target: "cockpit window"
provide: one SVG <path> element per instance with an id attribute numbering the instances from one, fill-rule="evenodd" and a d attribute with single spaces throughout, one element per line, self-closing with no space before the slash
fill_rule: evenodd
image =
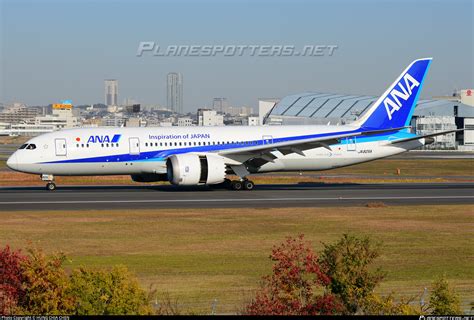
<path id="1" fill-rule="evenodd" d="M 24 144 L 20 146 L 19 149 L 25 149 L 27 146 L 27 144 Z"/>
<path id="2" fill-rule="evenodd" d="M 25 145 L 19 148 L 22 149 L 32 150 L 36 149 L 36 145 L 34 144 L 29 144 Z"/>

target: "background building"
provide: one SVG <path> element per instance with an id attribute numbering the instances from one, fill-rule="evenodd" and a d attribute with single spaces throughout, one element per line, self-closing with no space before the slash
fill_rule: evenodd
<path id="1" fill-rule="evenodd" d="M 52 105 L 52 114 L 48 114 L 43 116 L 39 116 L 35 117 L 35 122 L 34 122 L 36 126 L 52 126 L 56 130 L 78 127 L 80 123 L 79 119 L 74 115 L 72 102 L 68 100 L 64 100 L 59 103 Z"/>
<path id="2" fill-rule="evenodd" d="M 227 99 L 228 98 L 219 97 L 221 98 L 214 98 L 213 101 L 212 105 L 212 109 L 217 111 L 218 112 L 223 113 L 227 113 L 229 106 Z"/>
<path id="3" fill-rule="evenodd" d="M 189 117 L 181 117 L 177 119 L 177 126 L 193 126 L 193 120 Z"/>
<path id="4" fill-rule="evenodd" d="M 39 108 L 31 107 L 27 107 L 26 105 L 18 103 L 14 103 L 14 104 L 4 109 L 2 113 L 0 113 L 0 123 L 16 124 L 28 122 L 29 120 L 33 120 L 36 116 L 42 115 L 42 110 Z"/>
<path id="5" fill-rule="evenodd" d="M 108 79 L 104 81 L 105 87 L 105 105 L 110 106 L 117 106 L 118 104 L 118 81 L 114 79 Z"/>
<path id="6" fill-rule="evenodd" d="M 181 73 L 177 73 L 171 72 L 173 73 L 168 73 L 167 78 L 167 107 L 173 111 L 179 114 L 183 114 L 183 79 Z"/>
<path id="7" fill-rule="evenodd" d="M 223 115 L 219 114 L 218 114 L 216 110 L 202 109 L 198 109 L 197 117 L 198 119 L 198 125 L 201 126 L 222 126 L 224 123 L 224 119 Z"/>
<path id="8" fill-rule="evenodd" d="M 248 119 L 248 125 L 251 126 L 256 126 L 260 125 L 259 118 L 260 117 L 254 116 L 249 116 Z"/>

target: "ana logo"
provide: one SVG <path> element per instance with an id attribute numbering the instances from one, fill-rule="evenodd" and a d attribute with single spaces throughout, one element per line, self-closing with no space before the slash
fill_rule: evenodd
<path id="1" fill-rule="evenodd" d="M 404 76 L 402 81 L 398 82 L 398 86 L 400 87 L 401 91 L 399 91 L 394 88 L 387 97 L 383 101 L 389 120 L 391 120 L 393 113 L 399 110 L 402 106 L 400 99 L 407 101 L 410 97 L 412 93 L 414 88 L 419 86 L 419 82 L 412 77 L 408 72 Z"/>
<path id="2" fill-rule="evenodd" d="M 116 134 L 112 137 L 111 137 L 108 135 L 91 135 L 88 140 L 87 143 L 118 143 L 121 136 L 120 134 Z"/>

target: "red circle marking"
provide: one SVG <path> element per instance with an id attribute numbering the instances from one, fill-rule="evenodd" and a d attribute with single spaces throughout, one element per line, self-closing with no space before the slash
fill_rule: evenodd
<path id="1" fill-rule="evenodd" d="M 76 141 L 78 141 L 79 143 L 80 140 L 79 136 L 78 138 L 77 136 Z"/>

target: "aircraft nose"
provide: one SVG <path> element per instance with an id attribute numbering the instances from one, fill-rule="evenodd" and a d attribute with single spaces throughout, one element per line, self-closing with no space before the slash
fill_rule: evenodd
<path id="1" fill-rule="evenodd" d="M 15 151 L 8 159 L 6 164 L 10 169 L 17 170 L 18 168 L 18 166 L 17 155 Z"/>

